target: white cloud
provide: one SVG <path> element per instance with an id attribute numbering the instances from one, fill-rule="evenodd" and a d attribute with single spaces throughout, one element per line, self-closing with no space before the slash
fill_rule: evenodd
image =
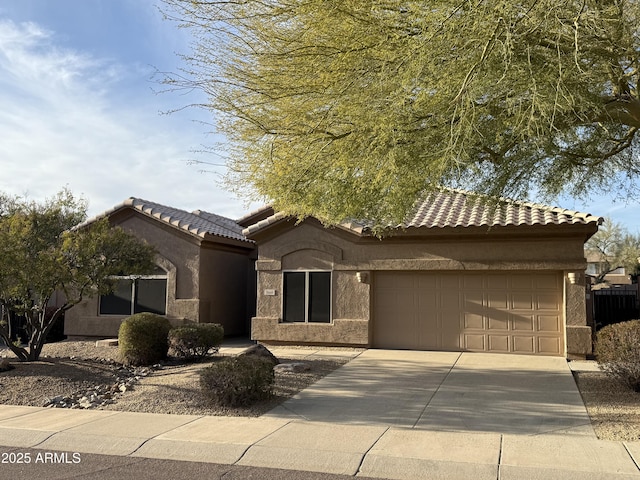
<path id="1" fill-rule="evenodd" d="M 58 104 L 70 98 L 85 94 L 90 89 L 99 85 L 96 78 L 89 73 L 99 70 L 101 66 L 99 62 L 85 54 L 67 49 L 59 49 L 52 43 L 53 34 L 33 23 L 16 24 L 6 20 L 0 22 L 0 67 L 3 73 L 2 83 L 16 93 L 22 94 L 22 100 L 38 100 Z M 90 81 L 88 84 L 80 80 Z"/>
<path id="2" fill-rule="evenodd" d="M 87 53 L 57 46 L 55 34 L 32 23 L 18 24 L 0 19 L 0 191 L 16 194 L 27 194 L 36 199 L 51 195 L 67 184 L 74 193 L 85 195 L 89 199 L 91 215 L 106 210 L 131 195 L 185 209 L 202 208 L 233 217 L 243 214 L 243 205 L 218 187 L 213 176 L 200 174 L 197 167 L 187 165 L 186 160 L 194 157 L 190 150 L 206 140 L 199 124 L 188 121 L 189 115 L 161 116 L 158 112 L 170 108 L 163 105 L 164 98 L 152 94 L 138 66 L 121 65 L 114 61 L 93 57 Z M 176 100 L 167 97 L 167 104 Z"/>

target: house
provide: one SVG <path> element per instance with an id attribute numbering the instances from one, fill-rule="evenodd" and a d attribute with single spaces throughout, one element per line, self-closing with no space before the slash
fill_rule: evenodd
<path id="1" fill-rule="evenodd" d="M 94 336 L 99 337 L 117 336 L 122 320 L 133 313 L 148 311 L 164 315 L 176 326 L 189 321 L 201 323 L 221 323 L 227 335 L 242 334 L 248 332 L 250 319 L 255 310 L 254 279 L 255 243 L 242 235 L 242 226 L 230 219 L 203 211 L 188 212 L 136 198 L 129 198 L 121 204 L 82 224 L 86 225 L 106 216 L 112 224 L 119 226 L 154 246 L 157 251 L 157 269 L 148 276 L 132 277 L 125 274 L 116 279 L 116 287 L 112 294 L 86 300 L 66 313 L 65 322 L 65 334 L 70 337 Z"/>
<path id="2" fill-rule="evenodd" d="M 592 250 L 585 250 L 585 255 L 587 262 L 586 274 L 593 279 L 593 283 L 595 284 L 596 280 L 603 272 L 607 272 L 603 279 L 605 284 L 601 283 L 598 288 L 606 287 L 608 285 L 630 285 L 632 282 L 631 277 L 623 266 L 618 266 L 610 270 L 612 268 L 600 252 Z"/>
<path id="3" fill-rule="evenodd" d="M 464 191 L 443 190 L 426 196 L 404 222 L 391 230 L 391 235 L 380 239 L 372 234 L 366 223 L 350 222 L 328 229 L 312 217 L 301 222 L 266 207 L 238 221 L 245 227 L 243 234 L 258 245 L 256 315 L 252 320 L 252 339 L 268 344 L 316 344 L 387 348 L 469 351 L 561 356 L 583 358 L 592 351 L 592 332 L 586 321 L 584 244 L 597 230 L 602 218 L 588 214 L 540 205 L 507 201 L 494 205 Z"/>

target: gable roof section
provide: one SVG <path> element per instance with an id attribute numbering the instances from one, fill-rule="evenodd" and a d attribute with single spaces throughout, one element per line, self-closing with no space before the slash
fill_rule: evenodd
<path id="1" fill-rule="evenodd" d="M 580 224 L 584 225 L 591 224 L 598 225 L 602 223 L 602 217 L 570 210 L 538 204 L 501 199 L 497 203 L 481 195 L 460 190 L 442 189 L 442 190 L 428 193 L 423 200 L 417 202 L 413 210 L 401 224 L 389 227 L 397 229 L 424 228 L 450 228 L 514 226 L 525 225 L 545 225 Z M 279 212 L 243 230 L 243 234 L 248 237 L 289 217 Z M 369 232 L 372 225 L 368 222 L 356 221 L 343 222 L 339 227 L 361 235 Z"/>
<path id="2" fill-rule="evenodd" d="M 141 199 L 131 197 L 120 204 L 93 218 L 87 220 L 74 228 L 80 228 L 104 217 L 109 216 L 118 211 L 128 208 L 135 210 L 149 217 L 203 239 L 209 236 L 219 237 L 253 244 L 254 242 L 246 238 L 242 233 L 242 227 L 233 220 L 219 215 L 199 210 L 190 213 L 184 210 L 174 208 Z"/>

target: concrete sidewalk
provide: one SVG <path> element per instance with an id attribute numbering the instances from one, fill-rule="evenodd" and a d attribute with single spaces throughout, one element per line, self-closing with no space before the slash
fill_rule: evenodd
<path id="1" fill-rule="evenodd" d="M 640 479 L 640 442 L 597 441 L 565 359 L 439 352 L 335 351 L 323 349 L 278 349 L 273 352 L 281 358 L 357 358 L 285 403 L 283 407 L 259 418 L 169 415 L 93 410 L 74 410 L 0 405 L 0 454 L 8 449 L 35 448 L 45 452 L 73 452 L 81 454 L 101 454 L 284 469 L 390 479 L 581 479 Z"/>
<path id="2" fill-rule="evenodd" d="M 640 471 L 635 463 L 640 460 L 640 442 L 609 442 L 582 435 L 516 435 L 492 433 L 467 433 L 434 431 L 372 425 L 343 425 L 282 419 L 167 415 L 105 411 L 89 411 L 11 406 L 0 406 L 0 445 L 6 447 L 35 448 L 50 452 L 92 453 L 286 469 L 394 479 L 549 479 L 640 479 Z"/>

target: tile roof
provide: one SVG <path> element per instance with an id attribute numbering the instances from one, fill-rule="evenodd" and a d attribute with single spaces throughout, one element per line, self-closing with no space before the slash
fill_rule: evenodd
<path id="1" fill-rule="evenodd" d="M 248 227 L 270 216 L 275 214 L 272 206 L 268 204 L 250 212 L 235 220 L 236 223 L 244 227 Z"/>
<path id="2" fill-rule="evenodd" d="M 501 199 L 497 202 L 485 196 L 459 190 L 444 189 L 428 193 L 423 200 L 417 202 L 412 211 L 401 224 L 388 226 L 399 229 L 422 228 L 489 227 L 526 225 L 597 224 L 602 223 L 602 218 L 591 214 L 538 204 Z M 244 229 L 243 234 L 248 236 L 288 217 L 280 212 Z M 360 234 L 366 233 L 372 227 L 372 223 L 353 220 L 340 224 L 340 227 Z"/>
<path id="3" fill-rule="evenodd" d="M 438 228 L 451 227 L 468 227 L 477 226 L 482 227 L 532 225 L 549 225 L 602 223 L 602 218 L 589 214 L 556 207 L 504 199 L 494 202 L 484 196 L 459 190 L 444 190 L 436 192 L 432 192 L 426 195 L 425 199 L 417 204 L 413 211 L 399 227 L 407 228 L 416 227 Z"/>
<path id="4" fill-rule="evenodd" d="M 265 219 L 258 222 L 244 229 L 242 233 L 246 236 L 263 229 L 273 224 L 290 217 L 282 212 L 278 212 L 270 216 Z"/>
<path id="5" fill-rule="evenodd" d="M 203 218 L 212 223 L 218 226 L 222 229 L 235 234 L 235 238 L 240 239 L 244 239 L 244 236 L 242 234 L 242 226 L 235 221 L 229 218 L 221 216 L 217 214 L 212 213 L 201 210 L 194 210 L 193 215 Z"/>
<path id="6" fill-rule="evenodd" d="M 242 227 L 233 220 L 219 215 L 199 210 L 190 213 L 184 210 L 174 208 L 137 198 L 131 197 L 122 203 L 103 213 L 82 223 L 74 228 L 79 228 L 116 212 L 124 208 L 131 208 L 167 224 L 204 239 L 208 235 L 236 240 L 249 243 L 254 243 L 242 234 Z"/>

